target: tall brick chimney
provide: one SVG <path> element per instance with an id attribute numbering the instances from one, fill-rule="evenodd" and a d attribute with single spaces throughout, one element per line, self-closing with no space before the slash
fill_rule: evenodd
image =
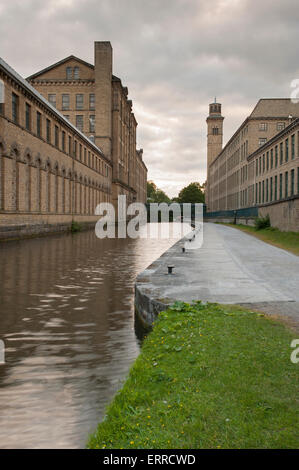
<path id="1" fill-rule="evenodd" d="M 106 41 L 96 41 L 94 49 L 95 53 L 95 114 L 95 144 L 100 147 L 106 156 L 111 159 L 112 125 L 112 47 L 110 42 Z"/>

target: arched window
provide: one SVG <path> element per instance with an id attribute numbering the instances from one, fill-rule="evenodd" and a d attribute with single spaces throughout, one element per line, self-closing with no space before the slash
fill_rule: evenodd
<path id="1" fill-rule="evenodd" d="M 218 127 L 213 127 L 212 132 L 213 135 L 218 135 L 219 134 L 219 130 Z"/>

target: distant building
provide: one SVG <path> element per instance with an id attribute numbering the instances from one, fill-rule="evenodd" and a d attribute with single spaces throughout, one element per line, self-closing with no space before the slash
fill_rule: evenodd
<path id="1" fill-rule="evenodd" d="M 116 205 L 118 195 L 122 194 L 127 196 L 128 203 L 135 201 L 146 202 L 146 191 L 147 169 L 142 158 L 142 151 L 136 150 L 136 135 L 137 123 L 132 108 L 132 101 L 128 99 L 128 89 L 122 85 L 121 80 L 112 74 L 112 48 L 110 42 L 95 42 L 94 57 L 95 55 L 94 65 L 86 62 L 74 56 L 70 56 L 30 76 L 27 80 L 54 106 L 72 123 L 93 141 L 111 162 L 113 167 L 112 182 L 112 200 Z"/>
<path id="2" fill-rule="evenodd" d="M 282 212 L 282 205 L 278 202 L 288 201 L 288 214 L 292 208 L 294 215 L 294 227 L 299 227 L 299 205 L 299 165 L 299 106 L 288 99 L 260 99 L 251 114 L 245 120 L 222 149 L 223 127 L 223 118 L 221 114 L 221 104 L 217 103 L 210 104 L 210 111 L 207 120 L 208 133 L 207 138 L 207 159 L 208 169 L 206 199 L 208 212 L 213 212 L 238 209 L 255 206 L 260 206 L 260 213 L 272 213 L 272 219 L 277 224 L 283 225 L 283 218 L 278 219 L 278 213 Z M 296 200 L 292 205 L 290 200 Z"/>
<path id="3" fill-rule="evenodd" d="M 75 58 L 68 58 L 30 78 L 31 84 L 25 80 L 4 61 L 0 58 L 0 227 L 0 238 L 5 238 L 9 230 L 11 236 L 64 229 L 73 221 L 93 223 L 99 218 L 95 215 L 95 208 L 99 202 L 112 202 L 117 205 L 117 195 L 125 194 L 129 203 L 133 201 L 146 202 L 146 190 L 147 170 L 142 157 L 142 150 L 136 150 L 136 122 L 132 109 L 132 103 L 127 98 L 127 90 L 116 77 L 112 77 L 112 51 L 110 43 L 95 43 L 96 67 Z M 17 228 L 23 225 L 22 231 Z"/>

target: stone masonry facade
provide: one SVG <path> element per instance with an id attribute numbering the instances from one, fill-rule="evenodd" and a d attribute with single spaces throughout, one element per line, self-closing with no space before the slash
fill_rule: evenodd
<path id="1" fill-rule="evenodd" d="M 101 62 L 99 69 L 76 58 L 66 59 L 42 72 L 37 74 L 38 78 L 26 81 L 0 58 L 0 238 L 6 238 L 8 231 L 15 236 L 23 232 L 29 234 L 63 229 L 70 226 L 72 221 L 94 224 L 98 218 L 95 214 L 96 205 L 101 202 L 112 202 L 117 206 L 117 195 L 125 194 L 129 203 L 135 201 L 145 202 L 147 170 L 142 157 L 142 150 L 136 150 L 136 121 L 132 112 L 132 104 L 127 98 L 127 89 L 122 87 L 120 79 L 112 76 L 112 49 L 110 43 L 97 42 L 95 46 L 96 63 Z M 78 114 L 84 117 L 76 120 Z M 66 79 L 66 72 L 70 78 Z"/>
<path id="2" fill-rule="evenodd" d="M 246 119 L 224 147 L 222 149 L 223 119 L 221 112 L 221 105 L 217 103 L 210 104 L 210 113 L 207 119 L 208 131 L 208 150 L 207 208 L 208 212 L 213 212 L 246 208 L 257 206 L 259 215 L 263 216 L 269 214 L 272 225 L 284 230 L 299 230 L 299 104 L 292 103 L 290 99 L 260 99 L 250 116 Z"/>
<path id="3" fill-rule="evenodd" d="M 126 195 L 128 204 L 132 202 L 146 202 L 146 191 L 147 169 L 143 161 L 143 151 L 136 148 L 136 137 L 137 123 L 132 108 L 132 101 L 128 99 L 128 88 L 123 86 L 121 80 L 112 73 L 113 52 L 110 42 L 94 42 L 94 66 L 74 56 L 70 56 L 55 64 L 28 77 L 28 81 L 68 119 L 86 135 L 101 149 L 112 165 L 112 200 L 117 208 L 117 195 Z"/>

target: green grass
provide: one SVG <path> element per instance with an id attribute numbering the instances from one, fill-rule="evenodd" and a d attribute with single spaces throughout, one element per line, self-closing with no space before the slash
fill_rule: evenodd
<path id="1" fill-rule="evenodd" d="M 275 228 L 271 227 L 263 229 L 258 230 L 254 227 L 244 225 L 240 224 L 223 224 L 239 229 L 252 235 L 266 242 L 281 248 L 289 251 L 299 256 L 299 232 L 283 232 Z"/>
<path id="2" fill-rule="evenodd" d="M 144 342 L 141 353 L 131 369 L 127 380 L 108 408 L 106 417 L 89 440 L 88 448 L 123 448 L 182 449 L 203 448 L 297 448 L 299 435 L 298 394 L 299 364 L 293 364 L 290 360 L 290 342 L 296 335 L 279 323 L 240 307 L 197 303 L 190 305 L 177 302 L 173 307 L 161 313 L 152 331 Z"/>

